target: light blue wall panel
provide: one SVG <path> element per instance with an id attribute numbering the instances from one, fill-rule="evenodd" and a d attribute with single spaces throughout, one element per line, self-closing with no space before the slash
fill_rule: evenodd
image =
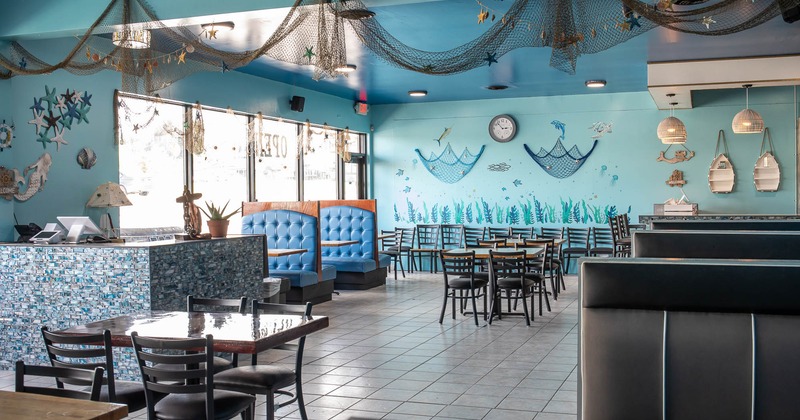
<path id="1" fill-rule="evenodd" d="M 13 233 L 13 202 L 0 198 L 0 242 L 5 238 L 11 238 Z M 3 99 L 0 103 L 0 120 L 5 120 L 9 125 L 13 123 L 17 125 L 13 119 L 12 110 L 12 101 Z M 0 152 L 0 166 L 5 167 L 9 167 L 13 166 L 13 149 Z M 0 83 L 0 98 L 11 98 L 11 80 L 2 80 Z M 14 143 L 12 141 L 12 148 Z"/>
<path id="2" fill-rule="evenodd" d="M 761 112 L 772 134 L 777 156 L 783 170 L 780 191 L 772 193 L 755 192 L 752 178 L 753 168 L 759 154 L 761 135 L 734 135 L 731 131 L 731 118 L 743 107 L 744 95 L 740 90 L 695 93 L 694 109 L 675 112 L 687 125 L 689 136 L 687 147 L 697 154 L 691 161 L 674 164 L 655 161 L 665 147 L 656 136 L 656 126 L 670 113 L 656 108 L 648 92 L 636 93 L 377 106 L 373 107 L 373 194 L 378 200 L 381 228 L 424 222 L 454 222 L 472 225 L 552 225 L 605 223 L 607 211 L 630 212 L 634 220 L 640 214 L 652 214 L 653 204 L 681 196 L 680 190 L 665 183 L 674 169 L 682 170 L 687 183 L 684 189 L 691 202 L 696 202 L 703 213 L 795 213 L 795 166 L 794 101 L 792 87 L 751 90 L 751 107 Z M 597 146 L 581 168 L 570 177 L 559 179 L 550 176 L 526 152 L 522 144 L 526 144 L 535 152 L 551 149 L 561 133 L 551 122 L 556 120 L 565 124 L 565 148 L 577 146 L 584 154 L 591 149 L 595 132 L 588 128 L 597 122 L 612 123 L 612 132 L 599 137 Z M 485 151 L 473 168 L 458 183 L 444 183 L 430 173 L 414 150 L 418 147 L 425 158 L 442 153 L 449 142 L 457 156 L 467 148 L 474 155 L 485 145 Z M 736 173 L 737 184 L 732 194 L 712 194 L 708 188 L 707 173 L 714 156 L 717 131 L 724 128 Z M 509 143 L 495 143 L 488 135 L 487 126 L 493 115 L 511 114 L 517 121 L 518 135 Z M 439 146 L 434 140 L 448 127 L 452 127 L 452 133 Z M 437 163 L 435 170 L 445 171 L 448 165 Z M 666 154 L 672 157 L 675 146 Z"/>

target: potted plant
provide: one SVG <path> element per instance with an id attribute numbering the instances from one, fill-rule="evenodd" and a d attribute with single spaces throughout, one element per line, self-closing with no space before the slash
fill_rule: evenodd
<path id="1" fill-rule="evenodd" d="M 205 201 L 206 209 L 200 208 L 200 209 L 208 219 L 207 224 L 212 238 L 222 238 L 226 237 L 229 222 L 229 218 L 238 213 L 241 210 L 238 208 L 227 215 L 225 212 L 229 201 L 221 208 L 212 203 L 206 202 Z"/>

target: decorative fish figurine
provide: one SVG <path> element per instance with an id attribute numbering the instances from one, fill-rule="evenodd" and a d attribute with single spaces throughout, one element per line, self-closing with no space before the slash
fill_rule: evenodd
<path id="1" fill-rule="evenodd" d="M 445 129 L 438 139 L 434 139 L 434 141 L 437 141 L 437 143 L 440 147 L 441 145 L 441 140 L 442 140 L 449 135 L 452 130 L 452 126 L 450 127 Z"/>
<path id="2" fill-rule="evenodd" d="M 596 134 L 592 136 L 593 140 L 601 137 L 607 133 L 612 133 L 612 127 L 613 123 L 595 122 L 588 128 L 596 133 Z"/>

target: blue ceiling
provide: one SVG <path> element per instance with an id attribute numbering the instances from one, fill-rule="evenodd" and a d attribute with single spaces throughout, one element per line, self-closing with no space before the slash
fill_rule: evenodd
<path id="1" fill-rule="evenodd" d="M 728 36 L 706 37 L 656 29 L 600 53 L 580 56 L 574 76 L 549 67 L 550 48 L 520 48 L 499 57 L 497 63 L 454 75 L 436 76 L 401 69 L 386 63 L 367 50 L 350 31 L 346 36 L 348 62 L 358 66 L 357 71 L 347 76 L 314 81 L 311 67 L 290 64 L 263 57 L 237 71 L 345 98 L 376 104 L 545 96 L 643 91 L 647 89 L 647 62 L 800 54 L 800 23 L 788 24 L 778 17 L 758 27 Z M 478 25 L 476 17 L 481 8 L 476 0 L 363 0 L 380 24 L 402 42 L 417 49 L 435 51 L 448 50 L 474 39 L 490 27 L 490 23 Z M 236 29 L 206 42 L 220 49 L 241 51 L 261 45 L 286 15 L 291 0 L 274 0 L 254 5 L 252 1 L 173 0 L 167 5 L 151 3 L 160 19 L 171 19 L 174 25 L 198 26 L 203 22 L 235 21 Z M 52 4 L 33 19 L 28 2 L 6 7 L 7 15 L 14 24 L 0 31 L 0 38 L 34 38 L 63 37 L 65 32 L 74 35 L 81 24 L 87 27 L 106 3 L 93 0 L 72 0 L 82 6 L 83 13 L 76 15 L 77 7 L 70 7 L 59 0 L 41 0 Z M 609 84 L 603 89 L 588 89 L 583 83 L 590 79 L 605 79 Z M 514 2 L 492 0 L 489 4 L 497 10 L 507 9 Z M 428 97 L 412 98 L 407 95 L 408 90 L 428 90 Z M 510 86 L 504 91 L 487 90 L 486 86 L 499 84 Z M 75 18 L 63 20 L 63 12 Z"/>

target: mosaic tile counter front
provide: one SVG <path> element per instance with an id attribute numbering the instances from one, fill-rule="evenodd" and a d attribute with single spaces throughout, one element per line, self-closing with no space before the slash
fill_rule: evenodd
<path id="1" fill-rule="evenodd" d="M 0 295 L 0 370 L 13 370 L 16 359 L 35 364 L 48 364 L 40 329 L 44 325 L 56 330 L 116 316 L 149 310 L 185 310 L 186 294 L 208 297 L 239 297 L 258 298 L 265 271 L 266 244 L 263 234 L 197 241 L 166 241 L 133 244 L 63 245 L 0 244 L 0 283 L 3 291 Z M 138 378 L 138 372 L 130 349 L 115 349 L 119 377 Z"/>

